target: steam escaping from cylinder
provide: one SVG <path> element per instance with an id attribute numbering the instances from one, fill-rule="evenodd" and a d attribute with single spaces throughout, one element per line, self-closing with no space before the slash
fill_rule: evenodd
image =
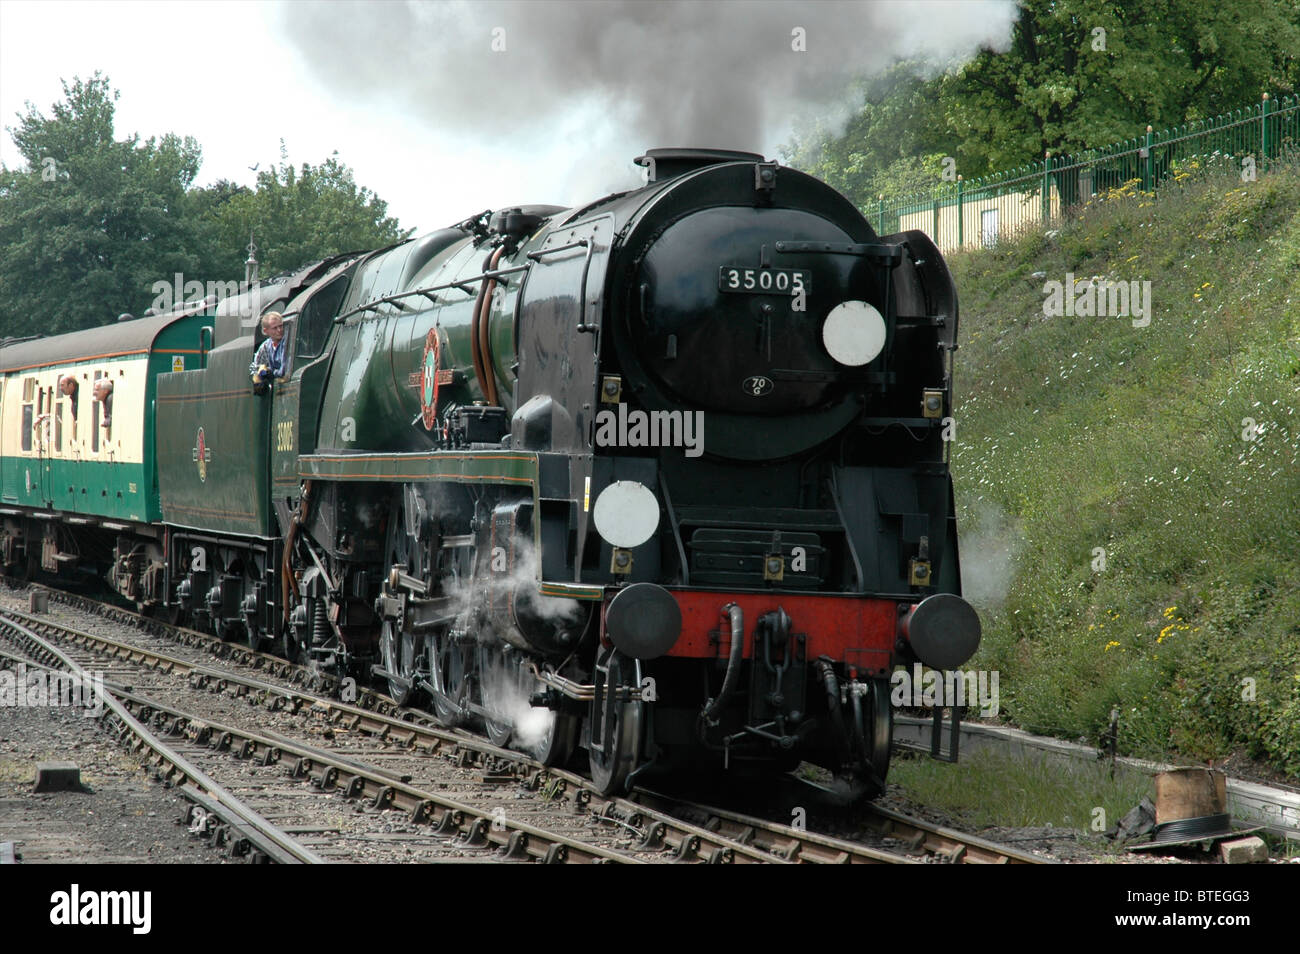
<path id="1" fill-rule="evenodd" d="M 498 668 L 484 675 L 484 689 L 499 713 L 508 718 L 514 727 L 511 746 L 536 756 L 541 754 L 541 750 L 555 721 L 555 712 L 547 708 L 531 706 L 529 690 Z"/>
<path id="2" fill-rule="evenodd" d="M 379 16 L 371 2 L 332 3 L 322 8 L 283 3 L 277 17 L 286 41 L 298 47 L 303 68 L 333 95 L 361 106 L 381 106 L 458 140 L 486 144 L 544 162 L 558 142 L 567 148 L 568 165 L 552 169 L 551 181 L 565 170 L 587 179 L 631 174 L 630 158 L 653 146 L 706 146 L 773 153 L 798 120 L 813 118 L 839 130 L 858 104 L 852 98 L 852 79 L 877 74 L 901 59 L 924 60 L 936 72 L 968 60 L 982 46 L 1005 50 L 1018 9 L 1012 0 L 911 0 L 907 2 L 725 2 L 608 0 L 602 3 L 506 0 L 502 2 L 385 4 Z M 583 162 L 573 163 L 573 143 L 581 141 Z"/>
<path id="3" fill-rule="evenodd" d="M 532 695 L 538 688 L 523 657 L 530 642 L 516 626 L 504 624 L 499 616 L 486 611 L 488 607 L 501 605 L 508 597 L 527 604 L 530 617 L 560 624 L 582 620 L 582 607 L 577 600 L 544 596 L 537 592 L 539 561 L 532 540 L 518 536 L 511 547 L 480 553 L 480 564 L 473 578 L 462 580 L 453 585 L 444 580 L 443 594 L 451 598 L 458 621 L 455 627 L 492 652 L 492 659 L 510 659 L 513 665 L 490 665 L 481 673 L 483 702 L 501 720 L 513 724 L 511 746 L 540 758 L 557 715 L 549 708 L 532 706 Z M 496 562 L 507 554 L 514 554 L 508 561 Z"/>
<path id="4" fill-rule="evenodd" d="M 499 553 L 488 552 L 482 555 L 486 566 L 480 566 L 472 580 L 461 580 L 455 585 L 444 585 L 444 595 L 452 598 L 457 615 L 473 614 L 477 609 L 495 604 L 513 594 L 520 599 L 526 599 L 530 613 L 540 618 L 559 623 L 579 621 L 582 607 L 577 600 L 545 596 L 537 592 L 536 584 L 539 579 L 539 559 L 532 541 L 523 537 L 515 538 L 511 549 L 501 545 Z M 516 643 L 509 636 L 489 627 L 479 629 L 475 636 L 482 641 Z M 504 562 L 498 566 L 496 559 Z"/>

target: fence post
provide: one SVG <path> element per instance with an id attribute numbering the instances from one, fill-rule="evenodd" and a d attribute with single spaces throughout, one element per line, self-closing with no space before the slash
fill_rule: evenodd
<path id="1" fill-rule="evenodd" d="M 939 206 L 940 202 L 937 190 L 932 201 L 932 238 L 936 246 L 940 245 L 939 228 Z"/>
<path id="2" fill-rule="evenodd" d="M 959 174 L 957 177 L 957 249 L 960 250 L 964 247 L 964 188 L 963 177 Z"/>
<path id="3" fill-rule="evenodd" d="M 881 193 L 878 197 L 878 216 L 876 226 L 879 234 L 885 234 L 884 215 L 884 197 Z"/>
<path id="4" fill-rule="evenodd" d="M 1043 224 L 1046 225 L 1050 219 L 1050 184 L 1051 154 L 1050 150 L 1045 152 L 1045 157 L 1043 174 L 1041 207 Z"/>
<path id="5" fill-rule="evenodd" d="M 1265 92 L 1262 97 L 1261 108 L 1261 170 L 1267 166 L 1269 153 L 1268 132 L 1267 119 L 1269 111 L 1270 96 L 1268 92 Z"/>
<path id="6" fill-rule="evenodd" d="M 1152 165 L 1152 139 L 1153 127 L 1149 123 L 1146 129 L 1146 135 L 1144 153 L 1145 160 L 1144 169 L 1144 191 L 1154 191 L 1154 183 Z"/>

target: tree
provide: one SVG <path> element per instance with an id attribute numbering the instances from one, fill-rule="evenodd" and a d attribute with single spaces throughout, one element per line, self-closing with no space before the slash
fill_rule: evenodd
<path id="1" fill-rule="evenodd" d="M 151 284 L 176 272 L 192 271 L 198 262 L 195 235 L 184 216 L 186 191 L 198 171 L 201 153 L 195 140 L 169 135 L 141 142 L 138 136 L 115 140 L 113 121 L 117 94 L 98 72 L 89 80 L 63 84 L 64 98 L 47 118 L 28 102 L 27 111 L 9 131 L 28 167 L 0 167 L 0 323 L 4 335 L 55 334 L 113 321 L 124 310 L 140 315 L 151 300 Z"/>
<path id="2" fill-rule="evenodd" d="M 934 94 L 935 84 L 922 76 L 920 63 L 902 61 L 880 76 L 857 84 L 863 103 L 842 135 L 836 136 L 820 122 L 796 131 L 793 141 L 781 148 L 784 160 L 827 182 L 862 207 L 872 207 L 882 193 L 889 200 L 939 183 L 942 157 L 956 145 L 944 127 L 941 107 Z"/>
<path id="3" fill-rule="evenodd" d="M 968 178 L 1042 159 L 1047 150 L 1061 155 L 1141 135 L 1149 122 L 1157 128 L 1200 119 L 1258 102 L 1263 91 L 1291 91 L 1300 79 L 1300 9 L 1288 0 L 1206 4 L 1199 0 L 1151 0 L 1139 5 L 1114 4 L 1111 0 L 1022 0 L 1008 53 L 984 50 L 963 68 L 940 79 L 937 92 L 948 129 L 962 132 L 956 155 Z"/>
<path id="4" fill-rule="evenodd" d="M 407 236 L 380 198 L 356 184 L 352 171 L 334 155 L 318 166 L 283 164 L 258 175 L 256 191 L 224 180 L 205 187 L 193 187 L 202 155 L 197 141 L 169 134 L 142 142 L 136 134 L 119 141 L 114 134 L 116 92 L 98 71 L 90 80 L 62 84 L 64 97 L 46 117 L 30 104 L 10 131 L 26 167 L 0 169 L 0 337 L 60 333 L 112 322 L 122 311 L 141 316 L 155 299 L 155 282 L 173 283 L 175 272 L 197 282 L 242 280 L 250 230 L 255 234 L 264 276 L 339 252 L 385 246 Z"/>
<path id="5" fill-rule="evenodd" d="M 824 129 L 801 130 L 788 151 L 794 164 L 830 181 L 865 208 L 905 183 L 899 174 L 928 167 L 913 157 L 951 156 L 966 179 L 1041 161 L 1047 151 L 1059 156 L 1141 135 L 1149 122 L 1157 128 L 1205 118 L 1259 102 L 1262 92 L 1289 93 L 1300 87 L 1300 9 L 1293 0 L 1243 0 L 1229 4 L 1206 4 L 1199 0 L 1149 0 L 1141 4 L 1118 4 L 1111 0 L 1022 0 L 1008 51 L 981 50 L 966 66 L 926 81 L 918 77 L 915 64 L 902 64 L 875 82 L 861 84 L 863 105 L 842 136 L 829 135 Z"/>
<path id="6" fill-rule="evenodd" d="M 192 188 L 186 194 L 186 217 L 196 232 L 201 256 L 200 269 L 201 280 L 225 281 L 242 279 L 244 272 L 243 262 L 246 255 L 247 234 L 242 245 L 229 242 L 219 229 L 219 219 L 223 206 L 235 197 L 252 195 L 251 188 L 221 179 L 208 186 Z"/>
<path id="7" fill-rule="evenodd" d="M 357 186 L 352 170 L 337 158 L 337 152 L 316 167 L 304 162 L 298 170 L 286 162 L 258 173 L 256 192 L 240 191 L 213 205 L 205 219 L 212 224 L 216 245 L 222 255 L 234 249 L 241 264 L 250 233 L 254 235 L 264 276 L 342 252 L 380 247 L 408 237 L 412 230 L 400 230 L 397 219 L 387 215 L 387 204 L 367 188 Z"/>

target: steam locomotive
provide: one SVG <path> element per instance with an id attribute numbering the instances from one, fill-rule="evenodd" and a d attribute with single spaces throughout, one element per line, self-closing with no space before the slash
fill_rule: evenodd
<path id="1" fill-rule="evenodd" d="M 161 316 L 0 348 L 0 555 L 9 574 L 94 568 L 137 606 L 341 673 L 375 675 L 400 702 L 427 702 L 445 723 L 469 725 L 555 765 L 582 748 L 599 787 L 615 792 L 651 763 L 678 769 L 790 768 L 805 760 L 852 778 L 868 796 L 883 788 L 891 745 L 890 675 L 897 664 L 959 667 L 979 645 L 979 617 L 961 597 L 952 485 L 946 455 L 958 313 L 954 286 L 937 247 L 917 230 L 880 238 L 852 204 L 820 181 L 751 153 L 661 148 L 644 154 L 645 186 L 576 208 L 526 206 L 502 209 L 382 250 L 337 256 L 224 299 L 188 302 Z M 256 394 L 247 370 L 268 312 L 284 314 L 292 371 Z"/>

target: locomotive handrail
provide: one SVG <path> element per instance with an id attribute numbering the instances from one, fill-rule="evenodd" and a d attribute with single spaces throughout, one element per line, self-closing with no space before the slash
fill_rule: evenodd
<path id="1" fill-rule="evenodd" d="M 531 262 L 520 265 L 498 270 L 486 271 L 475 277 L 398 293 L 358 306 L 350 311 L 336 317 L 333 322 L 338 324 L 358 314 L 376 310 L 382 305 L 399 303 L 403 299 L 419 295 L 434 300 L 431 295 L 435 292 L 452 288 L 457 288 L 469 294 L 477 295 L 477 291 L 471 293 L 466 286 L 472 286 L 484 281 L 531 269 Z M 286 319 L 298 313 L 289 312 L 284 315 Z"/>
<path id="2" fill-rule="evenodd" d="M 594 249 L 590 239 L 581 239 L 572 243 L 527 253 L 529 262 L 508 268 L 484 271 L 478 276 L 393 294 L 364 304 L 336 317 L 334 323 L 339 324 L 356 315 L 375 310 L 386 304 L 395 304 L 404 299 L 419 295 L 434 301 L 433 292 L 454 288 L 476 295 L 477 291 L 471 292 L 469 288 L 487 280 L 529 270 L 533 262 L 540 260 L 541 256 L 580 247 L 587 248 L 581 291 L 584 302 L 583 313 L 585 318 L 585 291 L 591 256 Z M 587 324 L 580 318 L 578 331 L 594 331 L 596 326 Z M 298 315 L 300 310 L 283 313 L 286 320 Z"/>
<path id="3" fill-rule="evenodd" d="M 904 244 L 865 243 L 834 243 L 803 241 L 777 241 L 774 249 L 779 253 L 808 253 L 839 254 L 881 259 L 894 265 L 901 264 Z"/>
<path id="4" fill-rule="evenodd" d="M 592 239 L 584 238 L 563 245 L 528 253 L 527 257 L 534 261 L 539 260 L 542 255 L 555 253 L 581 247 L 586 249 L 583 272 L 580 286 L 579 305 L 579 322 L 576 330 L 581 333 L 593 333 L 598 330 L 598 324 L 586 324 L 585 319 L 587 305 L 586 296 L 587 283 L 591 261 L 596 243 Z"/>
<path id="5" fill-rule="evenodd" d="M 557 253 L 579 247 L 589 247 L 591 243 L 589 239 L 582 239 L 562 245 L 529 252 L 526 257 L 533 261 L 537 261 L 544 255 Z"/>

